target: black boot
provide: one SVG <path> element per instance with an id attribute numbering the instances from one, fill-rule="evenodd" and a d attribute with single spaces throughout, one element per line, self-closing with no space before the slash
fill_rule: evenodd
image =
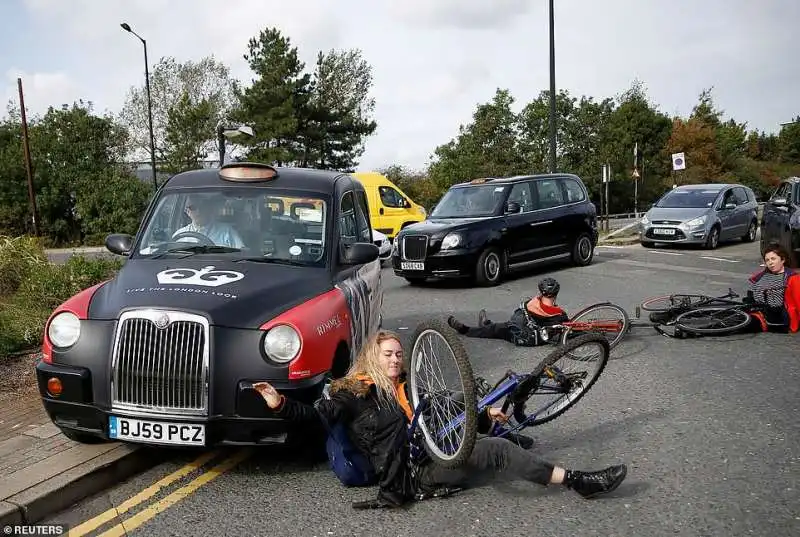
<path id="1" fill-rule="evenodd" d="M 595 472 L 584 472 L 571 470 L 567 470 L 564 481 L 564 485 L 568 488 L 572 489 L 583 497 L 589 499 L 615 490 L 622 482 L 625 478 L 627 473 L 627 467 L 624 465 L 617 465 Z"/>
<path id="2" fill-rule="evenodd" d="M 481 309 L 478 315 L 478 326 L 484 326 L 490 323 L 490 322 L 487 318 L 487 314 L 485 309 Z"/>
<path id="3" fill-rule="evenodd" d="M 448 324 L 460 334 L 464 334 L 468 331 L 468 327 L 462 323 L 460 321 L 456 320 L 454 316 L 449 316 L 447 320 Z"/>

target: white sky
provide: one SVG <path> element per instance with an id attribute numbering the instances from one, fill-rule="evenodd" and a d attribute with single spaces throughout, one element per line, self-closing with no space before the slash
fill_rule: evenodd
<path id="1" fill-rule="evenodd" d="M 547 0 L 406 0 L 391 7 L 387 0 L 212 0 L 3 0 L 3 16 L 0 21 L 0 99 L 17 101 L 16 77 L 22 76 L 27 108 L 35 113 L 83 98 L 93 102 L 97 111 L 118 112 L 130 85 L 144 85 L 142 46 L 136 38 L 119 28 L 123 20 L 147 40 L 151 67 L 160 56 L 173 56 L 182 61 L 213 55 L 230 66 L 235 77 L 248 82 L 252 77 L 242 57 L 249 39 L 268 26 L 276 26 L 292 39 L 310 70 L 319 49 L 360 48 L 373 67 L 378 132 L 368 140 L 360 169 L 371 169 L 395 163 L 420 168 L 426 164 L 435 147 L 450 140 L 470 118 L 477 104 L 489 100 L 497 87 L 510 88 L 519 108 L 549 86 Z M 650 97 L 666 114 L 688 114 L 702 89 L 713 85 L 717 106 L 749 127 L 770 132 L 799 114 L 800 63 L 797 59 L 800 4 L 799 0 L 557 0 L 556 5 L 556 84 L 577 96 L 584 94 L 600 99 L 624 91 L 636 77 L 645 83 Z"/>

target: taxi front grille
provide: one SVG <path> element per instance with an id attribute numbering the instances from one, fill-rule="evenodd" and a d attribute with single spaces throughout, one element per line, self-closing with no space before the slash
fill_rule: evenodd
<path id="1" fill-rule="evenodd" d="M 410 235 L 403 238 L 402 251 L 403 259 L 410 260 L 424 260 L 426 257 L 428 242 L 428 237 L 423 235 Z"/>
<path id="2" fill-rule="evenodd" d="M 208 415 L 208 372 L 209 354 L 208 347 L 209 327 L 205 318 L 187 313 L 157 310 L 141 310 L 124 313 L 119 320 L 112 360 L 112 408 L 119 410 L 138 411 L 144 413 L 182 415 Z"/>

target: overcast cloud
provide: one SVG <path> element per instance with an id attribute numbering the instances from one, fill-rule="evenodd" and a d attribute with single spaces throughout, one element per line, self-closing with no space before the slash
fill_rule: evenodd
<path id="1" fill-rule="evenodd" d="M 426 164 L 435 147 L 450 140 L 470 117 L 476 105 L 491 98 L 496 87 L 510 88 L 519 108 L 549 86 L 548 57 L 548 16 L 546 0 L 407 0 L 391 5 L 388 1 L 346 0 L 230 0 L 225 7 L 220 0 L 3 0 L 4 15 L 0 21 L 0 98 L 17 101 L 16 77 L 22 76 L 27 108 L 35 113 L 80 99 L 93 101 L 97 111 L 119 112 L 129 86 L 144 84 L 142 44 L 118 26 L 124 21 L 147 40 L 151 66 L 160 56 L 173 56 L 182 61 L 213 55 L 230 65 L 234 76 L 249 83 L 252 77 L 243 59 L 248 40 L 266 26 L 277 26 L 291 38 L 308 65 L 312 65 L 318 49 L 360 48 L 373 67 L 378 133 L 369 139 L 360 168 L 369 169 L 396 163 L 418 168 Z M 800 63 L 797 59 L 800 4 L 797 0 L 601 0 L 556 0 L 557 88 L 601 98 L 624 91 L 636 77 L 645 83 L 650 97 L 668 114 L 688 114 L 702 89 L 713 85 L 717 106 L 751 127 L 770 132 L 799 114 Z"/>

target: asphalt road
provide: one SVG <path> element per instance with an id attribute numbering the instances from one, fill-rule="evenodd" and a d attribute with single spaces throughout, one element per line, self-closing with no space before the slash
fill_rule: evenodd
<path id="1" fill-rule="evenodd" d="M 628 479 L 612 496 L 588 501 L 558 487 L 545 487 L 519 482 L 500 482 L 446 499 L 421 503 L 402 511 L 353 511 L 349 502 L 372 496 L 373 491 L 344 489 L 322 463 L 285 449 L 261 448 L 234 468 L 221 472 L 196 472 L 149 496 L 144 502 L 127 510 L 123 502 L 194 459 L 198 453 L 178 453 L 172 460 L 52 518 L 75 526 L 111 509 L 108 522 L 89 535 L 154 535 L 273 535 L 277 536 L 408 535 L 487 536 L 501 531 L 503 535 L 702 536 L 787 536 L 800 534 L 800 370 L 796 336 L 766 334 L 697 340 L 671 340 L 639 327 L 614 352 L 602 377 L 578 405 L 553 422 L 528 431 L 537 439 L 536 453 L 571 468 L 594 469 L 623 461 L 629 465 Z M 596 261 L 585 269 L 549 265 L 491 289 L 471 289 L 452 284 L 414 288 L 385 268 L 385 324 L 407 335 L 421 319 L 455 313 L 472 321 L 482 306 L 495 318 L 507 314 L 524 294 L 534 294 L 536 281 L 547 273 L 562 282 L 561 304 L 573 311 L 592 302 L 610 300 L 632 310 L 647 296 L 681 290 L 724 294 L 730 286 L 742 290 L 747 275 L 758 267 L 758 242 L 725 246 L 712 252 L 695 249 L 644 249 L 638 246 L 598 249 Z M 489 341 L 465 340 L 476 373 L 494 381 L 509 368 L 524 371 L 548 349 L 518 349 Z M 224 449 L 219 460 L 239 452 Z"/>

